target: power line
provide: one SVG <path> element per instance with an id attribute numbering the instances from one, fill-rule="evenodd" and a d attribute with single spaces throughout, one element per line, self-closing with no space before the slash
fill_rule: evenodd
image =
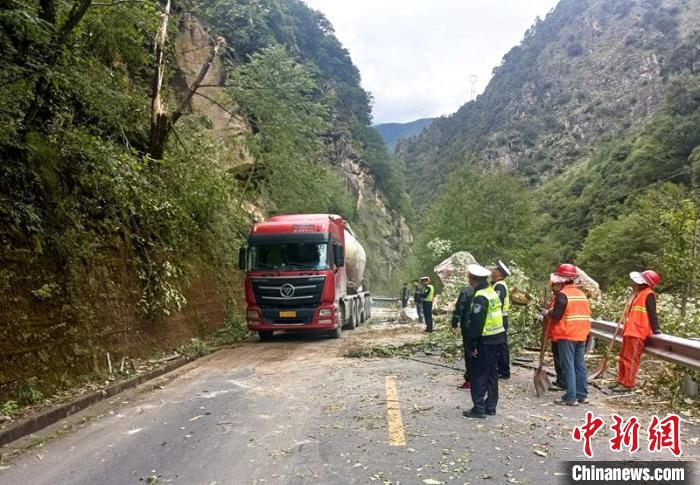
<path id="1" fill-rule="evenodd" d="M 614 202 L 621 199 L 625 198 L 630 195 L 657 185 L 664 182 L 672 179 L 678 176 L 691 171 L 691 167 L 687 167 L 680 170 L 671 175 L 641 187 L 639 187 L 616 197 L 608 200 L 608 202 Z"/>

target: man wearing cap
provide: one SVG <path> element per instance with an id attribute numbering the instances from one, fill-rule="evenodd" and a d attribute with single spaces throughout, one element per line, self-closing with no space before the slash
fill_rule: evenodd
<path id="1" fill-rule="evenodd" d="M 623 392 L 631 390 L 635 385 L 638 368 L 645 341 L 652 334 L 661 334 L 656 308 L 656 296 L 653 288 L 661 282 L 659 274 L 652 270 L 647 270 L 643 272 L 632 272 L 630 275 L 635 293 L 624 321 L 623 340 L 619 356 L 619 365 L 616 385 L 612 388 L 616 392 Z"/>
<path id="2" fill-rule="evenodd" d="M 484 418 L 488 415 L 495 415 L 498 401 L 498 383 L 497 366 L 499 350 L 505 340 L 505 330 L 503 326 L 502 307 L 498 293 L 488 284 L 488 277 L 491 271 L 477 264 L 472 264 L 467 267 L 470 284 L 474 289 L 474 297 L 469 314 L 468 335 L 468 346 L 474 361 L 474 366 L 472 370 L 471 395 L 474 406 L 468 411 L 464 411 L 463 416 L 473 418 Z"/>
<path id="3" fill-rule="evenodd" d="M 431 333 L 433 330 L 433 316 L 432 312 L 435 293 L 434 286 L 430 282 L 430 278 L 426 276 L 421 278 L 421 282 L 424 286 L 421 296 L 423 301 L 423 316 L 425 320 L 426 326 L 425 332 Z"/>
<path id="4" fill-rule="evenodd" d="M 465 366 L 464 381 L 458 388 L 464 390 L 471 390 L 471 370 L 473 367 L 473 359 L 469 350 L 468 333 L 468 329 L 469 313 L 474 295 L 474 288 L 470 285 L 468 285 L 460 291 L 451 320 L 452 333 L 455 334 L 458 325 L 461 331 L 464 351 Z"/>
<path id="5" fill-rule="evenodd" d="M 510 270 L 503 262 L 499 260 L 496 266 L 491 272 L 491 278 L 494 290 L 498 293 L 502 306 L 503 324 L 505 331 L 505 340 L 500 349 L 497 368 L 498 372 L 498 378 L 503 379 L 510 379 L 510 370 L 509 349 L 507 340 L 508 324 L 509 326 L 508 316 L 510 308 L 510 302 L 509 289 L 504 279 L 511 274 Z"/>
<path id="6" fill-rule="evenodd" d="M 423 323 L 424 320 L 423 315 L 423 302 L 422 297 L 423 287 L 417 278 L 414 282 L 414 301 L 418 317 L 418 323 Z"/>
<path id="7" fill-rule="evenodd" d="M 555 400 L 555 404 L 575 406 L 581 403 L 587 403 L 587 373 L 584 359 L 585 345 L 589 335 L 591 326 L 591 316 L 590 303 L 585 295 L 574 283 L 577 277 L 576 267 L 571 264 L 561 264 L 554 273 L 550 274 L 550 281 L 556 294 L 550 310 L 545 311 L 546 317 L 550 318 L 551 325 L 549 338 L 556 343 L 559 363 L 561 369 L 565 387 L 565 393 L 561 399 Z"/>

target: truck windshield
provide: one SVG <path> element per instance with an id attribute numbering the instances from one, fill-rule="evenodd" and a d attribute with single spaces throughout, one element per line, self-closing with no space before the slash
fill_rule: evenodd
<path id="1" fill-rule="evenodd" d="M 282 270 L 313 269 L 329 269 L 328 254 L 328 243 L 321 243 L 289 242 L 285 243 L 277 242 L 269 243 L 256 243 L 249 248 L 248 257 L 248 270 L 252 271 L 269 269 Z"/>

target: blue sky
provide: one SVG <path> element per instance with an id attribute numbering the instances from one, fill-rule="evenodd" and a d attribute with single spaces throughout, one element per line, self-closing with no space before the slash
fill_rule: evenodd
<path id="1" fill-rule="evenodd" d="M 335 27 L 337 36 L 351 54 L 362 75 L 363 85 L 374 97 L 374 123 L 405 122 L 420 118 L 450 114 L 470 99 L 470 75 L 477 75 L 476 89 L 478 93 L 484 89 L 490 78 L 492 70 L 511 47 L 518 44 L 537 16 L 543 18 L 556 4 L 557 0 L 305 0 L 311 7 L 324 13 Z"/>

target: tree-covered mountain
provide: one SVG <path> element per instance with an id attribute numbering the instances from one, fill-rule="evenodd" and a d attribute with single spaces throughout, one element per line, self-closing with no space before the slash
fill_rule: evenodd
<path id="1" fill-rule="evenodd" d="M 700 2 L 681 0 L 563 0 L 542 20 L 537 20 L 521 42 L 504 57 L 484 93 L 452 115 L 436 120 L 419 135 L 399 144 L 398 154 L 405 163 L 409 191 L 415 206 L 421 210 L 421 230 L 415 250 L 426 272 L 445 254 L 435 248 L 472 251 L 479 259 L 513 258 L 537 274 L 544 274 L 559 261 L 574 261 L 581 264 L 606 287 L 624 281 L 629 270 L 655 266 L 664 275 L 664 290 L 687 295 L 696 289 L 700 233 L 697 191 L 700 165 Z"/>
<path id="2" fill-rule="evenodd" d="M 419 201 L 442 185 L 453 170 L 466 164 L 503 169 L 521 176 L 531 185 L 538 185 L 563 171 L 573 163 L 590 154 L 601 144 L 614 140 L 629 130 L 640 127 L 658 109 L 672 79 L 681 73 L 696 73 L 699 35 L 700 2 L 685 0 L 563 0 L 542 20 L 538 20 L 526 33 L 521 43 L 506 54 L 485 91 L 475 101 L 465 104 L 453 115 L 437 119 L 419 136 L 401 146 L 400 153 L 407 166 L 409 189 L 414 200 Z"/>
<path id="3" fill-rule="evenodd" d="M 376 130 L 381 134 L 390 151 L 394 151 L 399 140 L 405 138 L 409 138 L 419 134 L 422 130 L 433 122 L 435 118 L 424 118 L 405 123 L 387 123 L 375 125 Z"/>
<path id="4" fill-rule="evenodd" d="M 392 162 L 378 133 L 370 127 L 369 95 L 360 87 L 360 74 L 325 18 L 298 0 L 232 0 L 113 2 L 99 3 L 88 0 L 31 0 L 3 3 L 0 18 L 0 188 L 0 395 L 21 393 L 22 388 L 47 389 L 47 384 L 70 384 L 74 378 L 103 370 L 104 354 L 134 357 L 188 341 L 190 337 L 215 330 L 225 321 L 228 335 L 241 335 L 240 275 L 234 266 L 236 252 L 253 220 L 277 212 L 327 212 L 344 214 L 367 244 L 370 276 L 377 287 L 391 280 L 412 239 L 405 219 L 410 216 L 402 171 Z"/>

